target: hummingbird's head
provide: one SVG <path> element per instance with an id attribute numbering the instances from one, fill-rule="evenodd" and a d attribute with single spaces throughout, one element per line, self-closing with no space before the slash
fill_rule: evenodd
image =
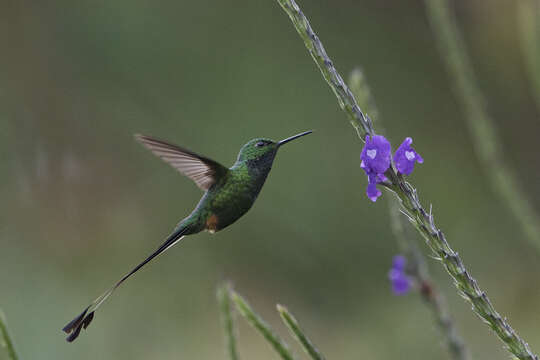
<path id="1" fill-rule="evenodd" d="M 239 153 L 238 157 L 238 161 L 249 161 L 256 162 L 264 158 L 273 158 L 278 150 L 277 142 L 270 139 L 264 138 L 256 138 L 251 140 L 242 147 Z"/>
<path id="2" fill-rule="evenodd" d="M 238 157 L 238 162 L 247 162 L 250 168 L 256 168 L 254 167 L 264 168 L 270 167 L 279 148 L 286 143 L 312 132 L 313 131 L 307 131 L 302 133 L 277 142 L 266 138 L 260 138 L 252 139 L 241 148 Z"/>

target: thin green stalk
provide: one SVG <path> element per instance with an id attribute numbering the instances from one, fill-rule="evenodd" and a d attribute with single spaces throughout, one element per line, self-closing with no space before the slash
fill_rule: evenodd
<path id="1" fill-rule="evenodd" d="M 246 301 L 237 293 L 233 290 L 230 290 L 230 296 L 240 314 L 256 329 L 262 334 L 264 338 L 268 341 L 283 360 L 295 360 L 287 345 L 278 335 L 274 333 L 270 327 L 261 317 L 257 315 Z"/>
<path id="2" fill-rule="evenodd" d="M 218 300 L 221 313 L 221 319 L 222 325 L 224 329 L 226 346 L 227 352 L 230 360 L 239 360 L 239 357 L 236 345 L 235 327 L 234 326 L 233 315 L 231 309 L 231 303 L 230 294 L 231 288 L 230 284 L 227 283 L 218 288 L 217 295 Z"/>
<path id="3" fill-rule="evenodd" d="M 379 112 L 373 97 L 371 90 L 364 73 L 360 67 L 353 69 L 350 74 L 348 80 L 348 84 L 350 89 L 352 93 L 356 98 L 359 105 L 370 118 L 376 120 L 379 129 L 379 133 L 383 133 L 384 129 L 381 124 L 381 121 L 379 117 Z"/>
<path id="4" fill-rule="evenodd" d="M 406 255 L 407 259 L 411 261 L 411 266 L 408 266 L 408 272 L 419 286 L 419 292 L 424 302 L 431 311 L 436 322 L 440 330 L 444 336 L 451 356 L 456 360 L 467 360 L 471 358 L 469 352 L 454 323 L 448 311 L 445 299 L 442 293 L 440 292 L 431 278 L 424 256 L 418 247 L 406 233 L 402 223 L 403 217 L 399 210 L 399 207 L 395 206 L 391 209 L 391 226 L 396 237 Z"/>
<path id="5" fill-rule="evenodd" d="M 444 297 L 437 289 L 429 274 L 427 264 L 424 256 L 417 246 L 413 238 L 407 234 L 403 225 L 404 218 L 400 212 L 399 205 L 393 198 L 387 197 L 387 201 L 391 220 L 391 227 L 402 253 L 405 255 L 408 261 L 407 272 L 412 278 L 415 283 L 419 285 L 419 292 L 424 302 L 432 312 L 435 320 L 445 338 L 450 353 L 453 359 L 458 360 L 466 360 L 470 359 L 470 355 L 447 310 Z M 354 69 L 349 76 L 349 85 L 352 92 L 356 97 L 361 107 L 371 114 L 371 118 L 381 127 L 381 122 L 378 116 L 378 111 L 367 81 L 363 72 L 359 69 Z"/>
<path id="6" fill-rule="evenodd" d="M 322 75 L 336 96 L 340 107 L 348 115 L 352 125 L 354 126 L 358 133 L 359 137 L 363 140 L 366 135 L 373 135 L 374 133 L 370 119 L 361 110 L 354 96 L 341 76 L 334 67 L 333 63 L 327 55 L 322 43 L 312 29 L 308 21 L 304 16 L 298 6 L 294 1 L 278 0 L 283 9 L 287 12 L 310 54 L 320 70 Z"/>
<path id="7" fill-rule="evenodd" d="M 17 360 L 18 357 L 8 331 L 7 324 L 5 317 L 2 311 L 0 309 L 0 347 L 2 347 L 6 350 L 9 360 Z"/>
<path id="8" fill-rule="evenodd" d="M 436 227 L 432 213 L 425 211 L 418 198 L 417 192 L 392 166 L 385 174 L 391 182 L 385 186 L 397 195 L 401 202 L 403 212 L 408 215 L 410 221 L 425 239 L 428 245 L 441 262 L 454 281 L 459 291 L 472 305 L 474 310 L 494 331 L 505 344 L 507 349 L 519 359 L 538 360 L 537 356 L 532 353 L 528 346 L 496 311 L 485 293 L 479 287 L 476 280 L 469 274 L 458 254 L 452 250 L 441 230 Z M 277 0 L 289 17 L 319 67 L 323 66 L 327 70 L 321 70 L 323 76 L 328 72 L 334 74 L 336 78 L 342 79 L 333 66 L 331 61 L 324 51 L 320 52 L 315 57 L 313 49 L 324 49 L 319 39 L 313 31 L 307 19 L 293 0 Z M 356 108 L 360 111 L 352 94 L 348 88 L 346 92 L 334 90 L 340 104 L 347 102 L 356 104 Z M 356 121 L 357 117 L 345 110 L 351 121 Z M 333 88 L 337 85 L 327 80 L 328 84 Z M 344 89 L 343 85 L 338 89 Z M 361 118 L 367 118 L 362 114 Z"/>
<path id="9" fill-rule="evenodd" d="M 306 353 L 314 360 L 325 360 L 324 356 L 320 352 L 314 345 L 309 338 L 305 335 L 303 331 L 300 327 L 295 317 L 282 305 L 278 304 L 277 309 L 282 319 L 293 335 L 302 346 Z"/>
<path id="10" fill-rule="evenodd" d="M 504 157 L 499 146 L 500 142 L 496 133 L 494 123 L 488 112 L 474 72 L 458 29 L 455 17 L 450 8 L 448 0 L 426 0 L 427 13 L 433 30 L 435 34 L 441 55 L 453 82 L 455 93 L 465 113 L 465 118 L 479 159 L 485 168 L 488 175 L 487 178 L 491 183 L 495 191 L 508 206 L 516 219 L 521 226 L 527 238 L 536 249 L 540 252 L 540 218 L 531 205 L 523 191 L 513 170 L 503 161 Z"/>
<path id="11" fill-rule="evenodd" d="M 536 102 L 539 110 L 540 110 L 540 0 L 521 0 L 517 2 L 518 10 L 518 25 L 520 26 L 521 44 L 526 67 L 534 89 Z"/>
<path id="12" fill-rule="evenodd" d="M 469 273 L 458 254 L 449 245 L 442 231 L 436 227 L 432 213 L 425 210 L 420 203 L 416 190 L 398 174 L 393 169 L 386 174 L 390 176 L 392 183 L 389 188 L 394 191 L 399 198 L 403 209 L 411 222 L 423 237 L 433 252 L 441 262 L 453 279 L 455 284 L 462 296 L 472 304 L 473 311 L 487 323 L 490 327 L 505 344 L 505 348 L 519 359 L 526 360 L 538 360 L 537 356 L 531 351 L 528 345 L 511 327 L 508 322 L 499 315 L 484 291 L 481 290 L 476 281 Z"/>

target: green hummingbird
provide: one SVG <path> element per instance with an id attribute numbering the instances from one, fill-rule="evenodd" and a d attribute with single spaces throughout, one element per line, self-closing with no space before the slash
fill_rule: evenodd
<path id="1" fill-rule="evenodd" d="M 214 233 L 228 226 L 236 221 L 250 209 L 255 201 L 269 173 L 278 150 L 282 145 L 312 132 L 307 131 L 277 142 L 264 138 L 258 138 L 251 140 L 242 147 L 235 163 L 231 168 L 227 168 L 216 162 L 184 148 L 145 135 L 135 135 L 135 139 L 139 141 L 153 153 L 169 164 L 181 173 L 194 181 L 198 187 L 205 192 L 198 204 L 191 214 L 182 220 L 159 248 L 119 280 L 108 290 L 91 303 L 83 312 L 67 324 L 62 330 L 69 335 L 66 339 L 70 343 L 78 337 L 82 329 L 86 329 L 94 317 L 94 313 L 109 296 L 126 280 L 150 261 L 179 242 L 185 236 L 198 233 L 204 230 Z"/>

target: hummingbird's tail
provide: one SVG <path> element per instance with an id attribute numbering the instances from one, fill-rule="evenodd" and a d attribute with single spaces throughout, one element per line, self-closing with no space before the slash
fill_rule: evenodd
<path id="1" fill-rule="evenodd" d="M 82 329 L 86 329 L 94 317 L 94 313 L 109 296 L 127 279 L 154 258 L 170 248 L 183 238 L 188 229 L 186 226 L 181 226 L 173 232 L 158 249 L 149 256 L 118 281 L 109 289 L 92 302 L 83 312 L 67 324 L 62 330 L 69 335 L 66 339 L 69 342 L 74 341 L 79 335 Z"/>

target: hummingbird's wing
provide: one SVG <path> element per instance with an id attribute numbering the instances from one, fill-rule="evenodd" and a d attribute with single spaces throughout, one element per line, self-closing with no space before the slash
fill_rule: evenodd
<path id="1" fill-rule="evenodd" d="M 156 155 L 176 169 L 181 173 L 194 181 L 198 187 L 205 191 L 209 189 L 216 181 L 226 175 L 229 170 L 222 165 L 212 160 L 191 152 L 191 151 L 169 143 L 143 135 L 136 134 L 135 138 Z"/>

